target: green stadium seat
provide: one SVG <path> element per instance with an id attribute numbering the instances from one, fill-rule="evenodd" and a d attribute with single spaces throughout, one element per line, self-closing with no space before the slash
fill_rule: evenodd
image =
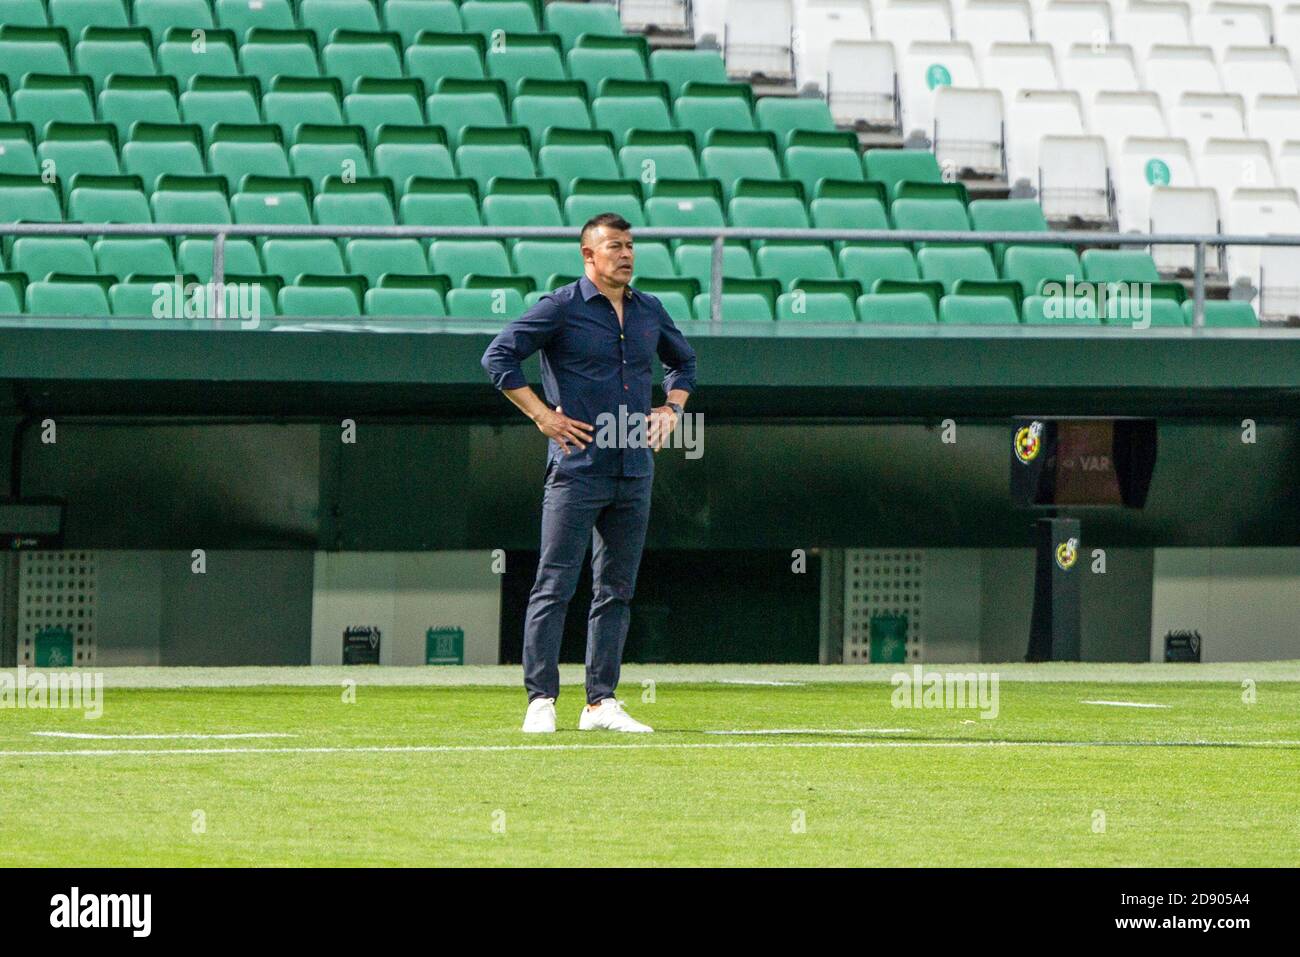
<path id="1" fill-rule="evenodd" d="M 227 271 L 225 278 L 228 287 L 232 287 L 240 292 L 237 307 L 245 318 L 250 318 L 255 314 L 261 317 L 275 317 L 278 312 L 278 297 L 283 284 L 279 277 L 257 273 L 239 273 Z M 228 293 L 227 302 L 231 301 Z"/>
<path id="2" fill-rule="evenodd" d="M 376 288 L 373 283 L 365 294 L 364 305 L 366 314 L 373 316 L 437 318 L 446 316 L 445 295 L 445 277 L 394 275 L 388 275 L 381 278 L 381 285 Z"/>
<path id="3" fill-rule="evenodd" d="M 155 50 L 159 72 L 174 77 L 180 88 L 186 89 L 197 76 L 234 78 L 241 74 L 235 51 L 237 47 L 234 34 L 226 30 L 208 30 L 203 49 L 197 49 L 190 29 L 178 27 L 168 31 Z M 285 68 L 292 68 L 286 61 Z"/>
<path id="4" fill-rule="evenodd" d="M 1188 316 L 1176 301 L 1169 298 L 1155 298 L 1145 299 L 1140 296 L 1107 295 L 1104 307 L 1103 322 L 1109 326 L 1142 326 L 1182 328 L 1189 324 Z"/>
<path id="5" fill-rule="evenodd" d="M 177 265 L 182 273 L 195 275 L 198 281 L 206 283 L 212 281 L 212 239 L 187 238 L 180 241 L 177 250 Z M 225 260 L 224 271 L 227 276 L 238 275 L 259 275 L 264 273 L 260 258 L 252 241 L 240 238 L 227 238 L 224 251 Z"/>
<path id="6" fill-rule="evenodd" d="M 365 283 L 359 277 L 304 275 L 293 285 L 286 285 L 280 289 L 278 297 L 279 312 L 280 316 L 323 317 L 355 317 L 361 314 Z"/>
<path id="7" fill-rule="evenodd" d="M 96 26 L 87 28 L 74 49 L 74 66 L 78 72 L 91 77 L 97 90 L 102 90 L 109 74 L 114 73 L 141 76 L 154 75 L 156 71 L 152 39 L 147 28 L 113 28 Z"/>
<path id="8" fill-rule="evenodd" d="M 392 273 L 415 276 L 427 275 L 429 271 L 424 249 L 417 239 L 352 239 L 347 242 L 345 247 L 348 271 L 353 274 L 364 276 L 372 287 L 378 284 L 381 276 Z"/>
<path id="9" fill-rule="evenodd" d="M 693 145 L 693 135 L 686 131 L 658 131 L 634 130 L 629 133 L 627 144 L 619 150 L 619 160 L 624 176 L 637 180 L 643 184 L 646 192 L 652 192 L 658 179 L 687 180 L 700 178 L 700 171 Z"/>
<path id="10" fill-rule="evenodd" d="M 1259 319 L 1250 303 L 1245 301 L 1209 300 L 1204 303 L 1205 328 L 1254 328 L 1259 326 Z M 1182 307 L 1188 326 L 1194 323 L 1194 302 L 1190 298 L 1183 303 Z"/>
<path id="11" fill-rule="evenodd" d="M 432 225 L 475 226 L 482 225 L 476 183 L 469 179 L 422 177 L 413 177 L 407 181 L 405 192 L 399 203 L 399 218 L 404 225 Z"/>
<path id="12" fill-rule="evenodd" d="M 180 94 L 179 101 L 182 116 L 185 122 L 199 126 L 207 137 L 218 123 L 256 125 L 261 123 L 260 92 L 257 80 L 251 77 L 199 76 L 190 79 L 190 88 Z"/>
<path id="13" fill-rule="evenodd" d="M 932 298 L 924 293 L 913 292 L 886 294 L 868 293 L 859 297 L 856 304 L 860 321 L 884 325 L 932 325 L 937 322 L 937 315 Z"/>
<path id="14" fill-rule="evenodd" d="M 278 76 L 272 82 L 270 90 L 261 99 L 266 122 L 278 124 L 283 131 L 285 144 L 297 143 L 297 131 L 302 125 L 321 126 L 336 126 L 344 124 L 341 107 L 342 92 L 340 82 L 334 77 L 298 77 Z"/>
<path id="15" fill-rule="evenodd" d="M 317 77 L 321 76 L 317 54 L 315 33 L 309 30 L 279 30 L 259 27 L 249 31 L 240 49 L 239 55 L 243 73 L 258 79 L 263 90 L 271 89 L 274 78 L 279 76 L 298 77 Z"/>
<path id="16" fill-rule="evenodd" d="M 939 314 L 939 322 L 949 324 L 969 324 L 992 325 L 1019 324 L 1020 320 L 1020 313 L 1010 300 L 1002 296 L 948 295 L 941 300 Z"/>
<path id="17" fill-rule="evenodd" d="M 114 27 L 127 27 L 131 23 L 124 0 L 47 0 L 49 19 L 52 26 L 64 28 L 71 43 L 75 43 L 80 39 L 85 28 L 89 26 Z M 15 22 L 6 18 L 6 22 Z"/>
<path id="18" fill-rule="evenodd" d="M 528 145 L 527 132 L 521 128 L 507 127 L 495 129 L 470 129 L 463 134 L 461 144 L 455 151 L 456 166 L 460 174 L 474 179 L 481 195 L 486 196 L 490 181 L 498 176 L 515 179 L 528 179 L 536 176 L 536 169 Z"/>
<path id="19" fill-rule="evenodd" d="M 220 123 L 212 131 L 207 153 L 211 172 L 225 177 L 230 194 L 239 191 L 245 175 L 290 176 L 288 157 L 283 146 L 283 134 L 280 126 L 265 124 L 251 125 Z"/>
<path id="20" fill-rule="evenodd" d="M 360 179 L 371 175 L 364 131 L 356 126 L 301 124 L 297 131 L 297 141 L 289 150 L 290 165 L 295 175 L 307 178 L 318 188 L 330 177 L 341 176 Z"/>
<path id="21" fill-rule="evenodd" d="M 525 309 L 523 296 L 516 289 L 503 287 L 498 289 L 475 289 L 457 288 L 450 291 L 447 297 L 448 314 L 454 318 L 467 318 L 509 321 L 519 317 Z M 479 4 L 490 6 L 496 4 Z"/>
<path id="22" fill-rule="evenodd" d="M 1007 279 L 1018 281 L 1026 295 L 1043 294 L 1044 283 L 1059 283 L 1063 287 L 1070 281 L 1077 285 L 1083 281 L 1083 273 L 1078 254 L 1066 247 L 1014 245 L 1005 249 L 1002 262 L 1002 276 Z"/>
<path id="23" fill-rule="evenodd" d="M 721 311 L 723 320 L 729 322 L 756 321 L 771 322 L 774 316 L 773 307 L 764 296 L 754 293 L 728 293 L 725 289 L 721 297 Z M 710 297 L 708 293 L 700 293 L 694 299 L 694 312 L 697 318 L 703 320 L 711 320 Z"/>
<path id="24" fill-rule="evenodd" d="M 313 191 L 310 182 L 304 178 L 249 175 L 244 178 L 240 191 L 231 197 L 230 209 L 236 223 L 262 225 L 311 225 L 310 203 Z"/>
<path id="25" fill-rule="evenodd" d="M 504 274 L 490 274 L 472 273 L 464 277 L 464 283 L 462 288 L 498 291 L 506 289 L 515 291 L 521 298 L 535 290 L 536 284 L 530 276 L 517 275 L 512 270 Z"/>
<path id="26" fill-rule="evenodd" d="M 580 226 L 594 216 L 606 212 L 615 212 L 636 227 L 645 225 L 640 184 L 633 180 L 600 180 L 578 179 L 571 183 L 571 192 L 564 204 L 565 219 L 569 225 Z"/>
<path id="27" fill-rule="evenodd" d="M 917 261 L 923 279 L 940 282 L 946 294 L 991 296 L 996 295 L 1005 296 L 1019 311 L 1023 290 L 1017 281 L 999 279 L 988 250 L 982 247 L 954 247 L 930 246 L 917 252 Z"/>
<path id="28" fill-rule="evenodd" d="M 81 275 L 95 275 L 98 270 L 92 249 L 87 240 L 79 237 L 61 237 L 24 236 L 13 240 L 8 255 L 10 269 L 24 273 L 32 280 L 46 279 L 52 273 L 67 273 Z"/>
<path id="29" fill-rule="evenodd" d="M 623 37 L 623 30 L 617 7 L 611 4 L 576 2 L 551 2 L 544 6 L 544 28 L 560 36 L 566 50 L 577 46 L 579 38 L 585 36 Z"/>
<path id="30" fill-rule="evenodd" d="M 652 296 L 659 301 L 674 323 L 691 322 L 694 318 L 691 309 L 691 303 L 699 292 L 693 291 L 688 294 L 673 288 L 657 288 L 659 282 L 663 281 L 651 279 L 641 281 L 633 280 L 633 287 L 642 292 Z M 696 289 L 697 287 L 693 285 L 689 288 Z"/>
<path id="31" fill-rule="evenodd" d="M 438 82 L 435 93 L 429 96 L 426 102 L 426 111 L 429 122 L 443 127 L 448 134 L 449 146 L 454 149 L 460 145 L 464 129 L 508 126 L 504 84 L 494 80 L 470 80 L 447 78 Z"/>
<path id="32" fill-rule="evenodd" d="M 397 32 L 401 38 L 404 49 L 415 43 L 421 32 L 442 33 L 460 33 L 463 29 L 458 5 L 450 0 L 387 0 L 383 4 L 384 25 L 387 30 Z"/>
<path id="33" fill-rule="evenodd" d="M 505 2 L 501 0 L 461 0 L 460 12 L 465 31 L 479 33 L 488 38 L 505 34 L 525 34 L 538 32 L 539 23 L 534 9 L 531 4 L 524 2 Z"/>
<path id="34" fill-rule="evenodd" d="M 341 81 L 344 90 L 352 90 L 356 82 L 362 77 L 397 79 L 403 76 L 401 39 L 396 33 L 364 32 L 339 29 L 334 32 L 329 42 L 324 44 L 321 54 L 324 73 Z M 361 4 L 373 12 L 373 7 L 368 0 L 361 0 Z M 333 3 L 339 0 L 327 0 Z"/>
<path id="35" fill-rule="evenodd" d="M 554 34 L 515 34 L 507 33 L 496 43 L 489 43 L 485 58 L 485 64 L 488 76 L 504 81 L 510 91 L 517 90 L 523 80 L 555 80 L 562 81 L 567 79 L 560 41 Z"/>
<path id="36" fill-rule="evenodd" d="M 1160 280 L 1158 271 L 1150 254 L 1138 249 L 1105 250 L 1090 249 L 1084 251 L 1080 258 L 1085 280 L 1110 285 L 1118 284 L 1139 285 L 1150 284 L 1151 297 L 1169 299 L 1181 305 L 1187 294 L 1182 282 Z"/>
<path id="37" fill-rule="evenodd" d="M 35 133 L 30 123 L 4 122 L 0 124 L 0 174 L 11 175 L 37 175 L 39 171 L 35 151 Z"/>
<path id="38" fill-rule="evenodd" d="M 753 228 L 808 229 L 809 225 L 807 210 L 804 204 L 800 185 L 794 181 L 741 180 L 738 186 L 738 192 L 728 205 L 728 214 L 731 225 L 736 227 Z M 756 247 L 764 245 L 764 241 L 756 241 Z"/>
<path id="39" fill-rule="evenodd" d="M 968 205 L 968 212 L 973 229 L 980 231 L 1047 232 L 1049 227 L 1040 205 L 1035 199 L 1009 199 L 1005 200 L 975 200 Z M 1001 268 L 1007 243 L 995 243 L 992 248 L 995 262 Z"/>
<path id="40" fill-rule="evenodd" d="M 826 101 L 820 97 L 762 97 L 755 103 L 755 118 L 760 129 L 774 132 L 782 146 L 786 145 L 792 132 L 809 131 L 839 134 Z M 851 147 L 856 144 L 856 136 Z"/>
<path id="41" fill-rule="evenodd" d="M 645 82 L 648 78 L 646 62 L 639 52 L 624 45 L 586 45 L 570 50 L 565 61 L 571 78 L 585 85 L 589 101 L 597 97 L 603 81 L 610 78 L 635 82 Z"/>
<path id="42" fill-rule="evenodd" d="M 292 29 L 296 26 L 291 0 L 214 0 L 213 5 L 214 14 L 220 27 L 231 31 L 241 43 L 250 30 L 255 28 Z"/>
<path id="43" fill-rule="evenodd" d="M 677 126 L 692 131 L 697 143 L 702 145 L 709 141 L 710 135 L 720 131 L 755 131 L 748 95 L 748 88 L 730 84 L 705 84 L 691 83 L 684 94 L 674 101 L 674 114 Z"/>
<path id="44" fill-rule="evenodd" d="M 378 32 L 381 28 L 375 2 L 371 0 L 300 0 L 298 8 L 300 26 L 315 31 L 319 44 L 323 44 L 337 31 L 363 31 Z"/>
<path id="45" fill-rule="evenodd" d="M 935 155 L 927 150 L 899 149 L 868 149 L 863 156 L 865 173 L 869 179 L 882 182 L 886 186 L 888 202 L 892 203 L 897 199 L 900 187 L 904 183 L 917 183 L 940 184 L 944 182 Z"/>
<path id="46" fill-rule="evenodd" d="M 637 241 L 634 246 L 635 260 L 634 271 L 637 276 L 655 279 L 679 279 L 678 274 L 667 244 L 659 241 Z"/>
<path id="47" fill-rule="evenodd" d="M 392 226 L 396 224 L 394 199 L 391 181 L 381 177 L 358 178 L 353 181 L 345 181 L 340 177 L 327 177 L 322 184 L 322 191 L 314 199 L 315 220 L 322 225 L 340 225 Z"/>
<path id="48" fill-rule="evenodd" d="M 276 238 L 267 239 L 262 243 L 261 256 L 267 273 L 280 277 L 288 284 L 296 282 L 302 275 L 318 275 L 341 276 L 347 274 L 339 246 L 335 240 L 320 238 Z"/>
<path id="49" fill-rule="evenodd" d="M 1101 321 L 1095 300 L 1088 297 L 1077 297 L 1067 300 L 1062 296 L 1047 297 L 1035 294 L 1026 296 L 1022 305 L 1022 318 L 1024 323 L 1031 325 L 1099 325 Z"/>
<path id="50" fill-rule="evenodd" d="M 538 168 L 541 175 L 552 178 L 559 183 L 562 194 L 567 197 L 571 193 L 574 180 L 617 180 L 623 177 L 612 151 L 613 139 L 606 131 L 554 129 L 547 135 L 538 155 Z"/>
<path id="51" fill-rule="evenodd" d="M 92 223 L 152 223 L 152 214 L 145 194 L 143 180 L 137 176 L 96 176 L 83 174 L 74 178 L 67 195 L 68 216 L 70 220 Z"/>
<path id="52" fill-rule="evenodd" d="M 160 40 L 169 29 L 179 27 L 192 31 L 196 29 L 211 30 L 215 25 L 208 0 L 133 0 L 132 7 L 134 21 L 137 25 L 151 31 L 152 37 Z"/>
<path id="53" fill-rule="evenodd" d="M 6 273 L 0 272 L 0 316 L 11 317 L 18 316 L 24 313 L 26 277 L 18 273 Z"/>
<path id="54" fill-rule="evenodd" d="M 455 287 L 463 286 L 466 277 L 472 274 L 506 276 L 512 272 L 504 245 L 496 240 L 435 239 L 429 246 L 430 263 L 433 272 L 448 276 Z"/>
<path id="55" fill-rule="evenodd" d="M 670 96 L 674 99 L 681 96 L 686 83 L 704 83 L 723 84 L 729 80 L 721 54 L 714 51 L 686 50 L 657 50 L 650 55 L 650 71 L 653 78 L 667 83 Z"/>
<path id="56" fill-rule="evenodd" d="M 421 125 L 409 126 L 386 124 L 377 131 L 372 157 L 374 174 L 390 177 L 399 195 L 405 194 L 409 181 L 414 177 L 454 178 L 456 174 L 452 157 L 447 146 L 445 131 L 441 128 Z"/>
<path id="57" fill-rule="evenodd" d="M 817 185 L 809 208 L 812 225 L 816 228 L 835 229 L 871 229 L 888 230 L 890 226 L 887 211 L 875 185 L 860 181 L 823 179 Z M 834 242 L 837 253 L 847 245 L 861 245 L 856 243 Z"/>
<path id="58" fill-rule="evenodd" d="M 108 124 L 50 122 L 46 128 L 45 138 L 37 147 L 38 161 L 54 163 L 52 168 L 66 191 L 71 180 L 80 174 L 117 175 L 121 173 L 117 153 L 115 128 Z"/>
<path id="59" fill-rule="evenodd" d="M 813 292 L 798 289 L 782 293 L 777 302 L 776 316 L 777 320 L 835 323 L 855 323 L 858 319 L 855 307 L 855 298 L 839 292 Z"/>
<path id="60" fill-rule="evenodd" d="M 408 76 L 421 80 L 427 90 L 435 89 L 443 79 L 480 81 L 486 77 L 484 62 L 486 46 L 482 37 L 475 34 L 423 32 L 404 51 Z M 420 0 L 419 6 L 427 5 L 425 0 Z"/>
<path id="61" fill-rule="evenodd" d="M 424 125 L 423 100 L 423 86 L 418 80 L 362 77 L 356 81 L 353 93 L 346 94 L 343 101 L 344 114 L 348 123 L 363 128 L 368 143 L 377 143 L 382 126 L 420 127 Z"/>
<path id="62" fill-rule="evenodd" d="M 891 207 L 891 213 L 896 230 L 954 231 L 970 231 L 970 225 L 964 205 L 956 199 L 921 199 L 901 198 L 894 201 Z M 920 241 L 912 244 L 918 249 L 935 244 L 927 241 Z"/>
<path id="63" fill-rule="evenodd" d="M 13 118 L 10 104 L 8 82 L 3 76 L 0 76 L 0 122 L 11 122 Z"/>
<path id="64" fill-rule="evenodd" d="M 115 74 L 107 78 L 104 88 L 98 98 L 100 120 L 113 123 L 117 127 L 120 142 L 125 143 L 131 138 L 132 127 L 137 123 L 164 124 L 179 124 L 178 91 L 175 79 L 169 76 L 134 76 Z"/>
<path id="65" fill-rule="evenodd" d="M 648 225 L 655 227 L 675 228 L 692 227 L 713 227 L 726 225 L 722 204 L 722 187 L 716 180 L 674 180 L 661 177 L 655 184 L 654 194 L 645 201 L 644 209 Z"/>
<path id="66" fill-rule="evenodd" d="M 31 124 L 38 138 L 43 138 L 47 127 L 52 122 L 94 123 L 95 119 L 92 83 L 89 78 L 78 75 L 46 75 L 34 74 L 27 77 L 22 88 L 14 91 L 11 98 L 14 119 Z"/>
<path id="67" fill-rule="evenodd" d="M 768 243 L 755 253 L 758 276 L 779 280 L 784 290 L 790 291 L 799 280 L 812 279 L 835 280 L 841 278 L 829 247 L 819 243 Z"/>
<path id="68" fill-rule="evenodd" d="M 45 27 L 49 25 L 49 21 L 45 7 L 41 0 L 1 0 L 0 5 L 0 18 L 5 23 L 34 27 Z"/>
<path id="69" fill-rule="evenodd" d="M 531 277 L 539 289 L 552 288 L 552 276 L 581 276 L 584 271 L 583 260 L 578 245 L 571 241 L 521 239 L 515 243 L 512 253 L 514 272 Z"/>
<path id="70" fill-rule="evenodd" d="M 560 209 L 560 194 L 558 186 L 553 180 L 541 178 L 516 179 L 505 177 L 493 177 L 490 190 L 482 201 L 482 214 L 485 225 L 494 226 L 563 226 L 564 222 Z"/>
<path id="71" fill-rule="evenodd" d="M 532 144 L 540 147 L 547 139 L 547 133 L 552 128 L 583 131 L 592 129 L 592 125 L 581 84 L 575 81 L 547 81 L 523 79 L 512 104 L 513 123 L 528 129 Z M 609 135 L 608 144 L 612 151 L 613 139 Z"/>
<path id="72" fill-rule="evenodd" d="M 71 73 L 71 57 L 66 35 L 62 29 L 12 24 L 0 24 L 0 75 L 5 78 L 11 90 L 17 91 L 24 76 L 30 73 L 56 75 L 65 75 Z"/>
<path id="73" fill-rule="evenodd" d="M 725 198 L 730 202 L 737 194 L 737 184 L 742 181 L 779 180 L 783 178 L 769 133 L 740 134 L 715 132 L 710 137 L 710 144 L 700 152 L 700 166 L 704 176 L 715 178 L 722 184 Z"/>
<path id="74" fill-rule="evenodd" d="M 109 317 L 108 291 L 112 284 L 111 278 L 92 275 L 60 274 L 51 275 L 48 279 L 30 282 L 26 290 L 28 314 L 44 316 L 93 317 Z"/>
<path id="75" fill-rule="evenodd" d="M 795 144 L 786 147 L 782 159 L 786 177 L 800 181 L 803 185 L 805 195 L 811 197 L 817 196 L 820 184 L 824 182 L 840 182 L 851 183 L 863 181 L 863 172 L 856 150 L 839 146 L 820 145 L 810 141 L 808 134 L 795 134 L 800 137 Z"/>
<path id="76" fill-rule="evenodd" d="M 640 83 L 626 80 L 608 79 L 601 83 L 597 96 L 591 103 L 591 111 L 596 127 L 612 131 L 617 147 L 627 146 L 634 131 L 648 131 L 667 132 L 675 129 L 665 86 L 657 82 Z M 691 133 L 691 149 L 694 150 L 694 137 Z"/>
<path id="77" fill-rule="evenodd" d="M 160 282 L 171 286 L 175 281 L 173 273 L 144 274 L 132 280 L 122 279 L 111 286 L 108 293 L 111 314 L 116 317 L 154 318 L 154 308 L 160 299 L 159 292 L 155 289 Z"/>
<path id="78" fill-rule="evenodd" d="M 93 250 L 98 273 L 115 276 L 121 281 L 138 274 L 174 276 L 177 271 L 177 264 L 170 244 L 166 239 L 158 237 L 104 237 L 94 243 Z"/>
<path id="79" fill-rule="evenodd" d="M 682 244 L 673 252 L 678 272 L 681 276 L 695 279 L 703 290 L 710 288 L 712 269 L 712 250 L 710 246 L 695 244 Z M 756 274 L 752 257 L 749 250 L 744 244 L 724 244 L 723 253 L 722 272 L 724 278 L 755 278 Z"/>
<path id="80" fill-rule="evenodd" d="M 838 252 L 838 262 L 843 277 L 858 280 L 865 289 L 870 290 L 878 279 L 905 281 L 919 281 L 921 277 L 916 260 L 911 251 L 903 246 L 847 246 Z"/>
<path id="81" fill-rule="evenodd" d="M 194 176 L 164 175 L 158 179 L 150 199 L 155 222 L 173 224 L 227 224 L 232 222 L 229 200 L 229 188 L 224 176 Z"/>

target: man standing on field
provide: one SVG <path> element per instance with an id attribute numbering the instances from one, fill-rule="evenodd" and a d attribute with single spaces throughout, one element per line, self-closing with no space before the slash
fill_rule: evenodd
<path id="1" fill-rule="evenodd" d="M 614 696 L 630 617 L 630 605 L 648 525 L 655 452 L 675 429 L 695 382 L 696 355 L 657 298 L 630 288 L 634 257 L 631 224 L 615 213 L 603 213 L 585 223 L 580 238 L 585 276 L 548 294 L 494 338 L 481 360 L 493 383 L 548 436 L 539 567 L 526 612 L 523 648 L 524 680 L 529 699 L 524 732 L 553 732 L 556 726 L 555 701 L 559 693 L 558 660 L 567 607 L 574 592 L 589 540 L 593 545 L 593 599 L 589 615 L 586 660 L 586 702 L 578 729 L 648 732 L 653 729 L 633 719 Z M 641 417 L 643 440 L 593 441 L 594 423 L 624 423 Z M 540 349 L 545 403 L 527 385 L 520 363 Z M 651 409 L 653 358 L 663 361 L 666 404 Z"/>

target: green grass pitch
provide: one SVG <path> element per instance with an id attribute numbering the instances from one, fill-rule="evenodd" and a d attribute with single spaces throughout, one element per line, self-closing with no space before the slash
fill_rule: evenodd
<path id="1" fill-rule="evenodd" d="M 620 694 L 632 714 L 657 729 L 644 736 L 576 731 L 582 668 L 565 665 L 558 734 L 539 737 L 518 732 L 525 704 L 517 669 L 107 669 L 103 716 L 92 721 L 71 710 L 0 709 L 0 866 L 432 865 L 1281 866 L 1300 860 L 1300 664 L 1250 665 L 930 665 L 927 671 L 999 673 L 998 717 L 982 719 L 978 710 L 895 708 L 889 678 L 896 666 L 626 666 Z M 352 703 L 341 682 L 357 680 Z M 1098 705 L 1089 700 L 1165 707 Z"/>

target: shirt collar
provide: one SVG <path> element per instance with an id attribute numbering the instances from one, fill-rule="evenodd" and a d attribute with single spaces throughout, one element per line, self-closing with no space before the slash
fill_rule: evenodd
<path id="1" fill-rule="evenodd" d="M 584 301 L 589 301 L 593 298 L 603 294 L 585 274 L 578 279 L 578 290 Z M 634 291 L 630 285 L 625 288 L 624 297 L 625 301 L 633 299 Z"/>

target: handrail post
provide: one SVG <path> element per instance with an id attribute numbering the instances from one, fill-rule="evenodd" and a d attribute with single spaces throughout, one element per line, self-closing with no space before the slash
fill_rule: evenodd
<path id="1" fill-rule="evenodd" d="M 1194 298 L 1193 325 L 1198 328 L 1204 327 L 1205 283 L 1205 242 L 1197 241 L 1194 247 Z"/>
<path id="2" fill-rule="evenodd" d="M 212 251 L 212 271 L 210 295 L 215 299 L 211 309 L 214 319 L 224 319 L 225 290 L 225 247 L 226 233 L 218 232 L 214 235 Z"/>
<path id="3" fill-rule="evenodd" d="M 710 274 L 710 320 L 716 328 L 722 318 L 722 307 L 721 303 L 724 250 L 724 238 L 719 234 L 713 238 Z"/>

